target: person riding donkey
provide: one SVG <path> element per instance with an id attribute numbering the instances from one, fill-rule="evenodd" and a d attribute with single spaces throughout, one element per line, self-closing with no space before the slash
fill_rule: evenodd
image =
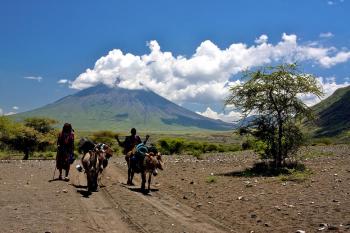
<path id="1" fill-rule="evenodd" d="M 122 143 L 119 139 L 119 137 L 117 134 L 116 137 L 115 137 L 120 147 L 121 146 L 123 149 L 123 154 L 127 157 L 131 156 L 130 152 L 131 153 L 136 155 L 135 158 L 136 160 L 137 158 L 138 162 L 142 160 L 141 159 L 136 156 L 140 153 L 134 153 L 138 151 L 136 146 L 140 145 L 139 147 L 141 148 L 141 145 L 144 145 L 146 144 L 148 139 L 149 139 L 149 135 L 146 135 L 146 137 L 144 141 L 142 142 L 140 137 L 137 135 L 136 134 L 136 129 L 134 128 L 132 128 L 130 132 L 131 134 L 130 136 L 126 136 L 124 141 Z M 145 147 L 142 147 L 143 148 L 139 151 L 143 152 L 143 150 L 141 150 Z M 136 151 L 132 151 L 135 150 L 136 148 Z"/>
<path id="2" fill-rule="evenodd" d="M 66 170 L 65 171 L 65 178 L 63 178 L 67 181 L 69 180 L 68 175 L 69 175 L 70 165 L 73 163 L 74 159 L 74 131 L 72 128 L 71 124 L 67 123 L 65 123 L 61 131 L 58 136 L 57 145 L 56 167 L 59 171 L 59 180 L 62 180 L 62 169 Z"/>

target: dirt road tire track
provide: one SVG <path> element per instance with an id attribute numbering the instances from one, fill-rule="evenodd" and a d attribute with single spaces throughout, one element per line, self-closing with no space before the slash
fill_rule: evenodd
<path id="1" fill-rule="evenodd" d="M 108 198 L 113 199 L 113 201 L 133 224 L 139 226 L 139 230 L 146 232 L 229 232 L 233 232 L 233 230 L 219 222 L 200 212 L 192 208 L 179 203 L 177 200 L 160 191 L 152 192 L 152 195 L 144 195 L 138 191 L 140 182 L 139 175 L 136 175 L 135 183 L 136 187 L 130 187 L 125 185 L 126 177 L 126 170 L 114 165 L 112 165 L 107 169 L 102 182 L 106 186 L 100 190 L 105 193 Z"/>

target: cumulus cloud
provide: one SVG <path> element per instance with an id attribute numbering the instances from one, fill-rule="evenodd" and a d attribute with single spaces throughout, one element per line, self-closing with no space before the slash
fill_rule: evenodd
<path id="1" fill-rule="evenodd" d="M 56 82 L 59 84 L 63 84 L 62 85 L 66 84 L 70 84 L 73 82 L 67 79 L 60 79 L 60 80 Z"/>
<path id="2" fill-rule="evenodd" d="M 3 114 L 3 111 L 0 107 L 0 116 L 4 115 Z"/>
<path id="3" fill-rule="evenodd" d="M 12 109 L 14 110 L 18 110 L 20 108 L 17 106 L 13 106 Z"/>
<path id="4" fill-rule="evenodd" d="M 235 111 L 231 111 L 226 114 L 224 113 L 218 113 L 214 111 L 209 107 L 203 112 L 196 112 L 199 114 L 209 118 L 215 119 L 219 119 L 223 121 L 233 123 L 231 122 L 236 122 L 242 119 L 242 114 L 239 112 Z"/>
<path id="5" fill-rule="evenodd" d="M 258 38 L 255 40 L 255 43 L 259 44 L 266 43 L 268 40 L 268 36 L 264 34 L 262 35 Z"/>
<path id="6" fill-rule="evenodd" d="M 317 78 L 322 87 L 325 94 L 321 99 L 313 95 L 301 95 L 300 97 L 301 99 L 306 105 L 311 106 L 312 106 L 318 103 L 322 100 L 327 98 L 333 94 L 338 88 L 346 87 L 346 86 L 350 85 L 350 84 L 347 80 L 343 83 L 336 83 L 336 78 L 334 77 L 328 77 L 326 78 L 321 77 Z"/>
<path id="7" fill-rule="evenodd" d="M 342 63 L 348 61 L 350 58 L 350 52 L 342 51 L 340 52 L 338 52 L 335 56 L 331 57 L 327 56 L 322 57 L 320 60 L 321 65 L 327 68 L 328 68 L 335 65 L 339 63 Z"/>
<path id="8" fill-rule="evenodd" d="M 26 76 L 28 77 L 24 77 L 24 79 L 32 80 L 36 81 L 41 82 L 43 78 L 40 76 Z"/>
<path id="9" fill-rule="evenodd" d="M 330 38 L 335 36 L 330 32 L 326 32 L 324 33 L 320 33 L 319 37 L 322 38 Z"/>
<path id="10" fill-rule="evenodd" d="M 207 104 L 222 102 L 229 92 L 229 86 L 233 85 L 232 76 L 248 68 L 269 64 L 275 62 L 293 62 L 310 61 L 327 68 L 348 61 L 350 57 L 350 51 L 338 51 L 333 47 L 323 47 L 316 44 L 298 44 L 296 35 L 283 33 L 281 41 L 276 44 L 269 44 L 267 35 L 261 35 L 256 41 L 256 45 L 249 46 L 243 43 L 232 43 L 228 48 L 222 49 L 209 40 L 203 41 L 197 48 L 194 54 L 189 57 L 183 56 L 174 56 L 170 51 L 162 51 L 157 41 L 150 41 L 147 45 L 151 51 L 147 54 L 137 55 L 129 53 L 124 53 L 119 49 L 112 50 L 106 55 L 97 60 L 93 68 L 89 68 L 70 83 L 70 88 L 84 89 L 101 83 L 110 86 L 116 86 L 129 89 L 150 89 L 164 97 L 179 104 L 188 103 Z"/>

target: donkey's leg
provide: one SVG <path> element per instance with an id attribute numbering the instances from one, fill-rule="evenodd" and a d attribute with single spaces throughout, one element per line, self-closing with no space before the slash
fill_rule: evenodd
<path id="1" fill-rule="evenodd" d="M 141 180 L 142 178 L 141 186 L 141 190 L 144 194 L 145 193 L 145 189 L 146 177 L 146 172 L 144 171 L 142 172 L 141 173 Z"/>
<path id="2" fill-rule="evenodd" d="M 87 182 L 87 186 L 88 192 L 91 192 L 92 190 L 91 177 L 89 173 L 90 172 L 89 170 L 86 174 Z"/>
<path id="3" fill-rule="evenodd" d="M 152 174 L 152 172 L 149 172 L 148 185 L 148 191 L 149 193 L 151 189 L 150 189 Z"/>
<path id="4" fill-rule="evenodd" d="M 129 164 L 128 166 L 128 173 L 127 184 L 130 185 L 131 185 L 131 181 L 132 183 L 131 178 L 131 168 Z"/>
<path id="5" fill-rule="evenodd" d="M 134 186 L 132 185 L 134 185 L 133 180 L 134 174 L 135 174 L 133 169 L 131 167 L 130 181 L 130 185 Z"/>

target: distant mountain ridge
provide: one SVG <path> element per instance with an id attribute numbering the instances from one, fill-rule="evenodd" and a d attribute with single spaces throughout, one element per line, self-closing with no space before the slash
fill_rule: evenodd
<path id="1" fill-rule="evenodd" d="M 36 116 L 43 116 L 58 119 L 60 123 L 71 122 L 76 129 L 87 130 L 129 130 L 132 126 L 142 130 L 160 131 L 171 130 L 228 130 L 233 129 L 234 125 L 220 120 L 216 120 L 205 117 L 182 107 L 158 95 L 152 91 L 146 90 L 130 90 L 119 88 L 111 88 L 104 85 L 99 85 L 78 92 L 75 94 L 67 96 L 53 103 L 37 109 L 15 115 L 14 118 L 20 118 Z"/>
<path id="2" fill-rule="evenodd" d="M 345 131 L 350 130 L 350 86 L 345 87 L 337 89 L 331 96 L 312 107 L 315 112 L 317 117 L 316 124 L 318 128 L 315 133 L 315 136 L 335 136 L 340 134 Z"/>

